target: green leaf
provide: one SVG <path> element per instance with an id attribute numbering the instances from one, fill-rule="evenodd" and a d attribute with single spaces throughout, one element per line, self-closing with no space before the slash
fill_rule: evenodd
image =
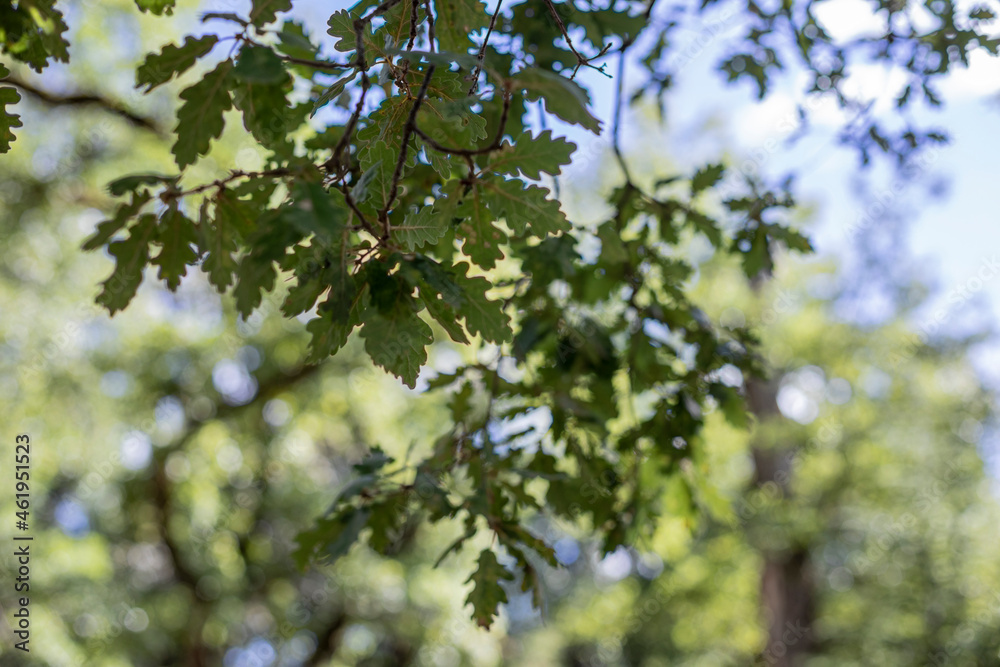
<path id="1" fill-rule="evenodd" d="M 116 258 L 116 267 L 111 276 L 102 284 L 103 288 L 96 300 L 98 304 L 104 306 L 112 314 L 124 309 L 133 298 L 143 278 L 143 270 L 149 262 L 149 244 L 157 235 L 156 216 L 152 214 L 145 214 L 131 227 L 127 238 L 110 244 L 109 253 Z"/>
<path id="2" fill-rule="evenodd" d="M 360 16 L 354 16 L 354 11 L 340 10 L 331 15 L 328 21 L 328 33 L 339 40 L 333 45 L 336 51 L 344 53 L 350 53 L 356 50 L 356 35 L 353 24 L 354 20 Z M 363 35 L 366 57 L 371 55 L 369 49 L 375 49 L 376 45 L 372 39 L 371 24 L 365 27 Z"/>
<path id="3" fill-rule="evenodd" d="M 382 502 L 374 503 L 367 507 L 370 513 L 367 524 L 371 531 L 368 540 L 369 547 L 377 553 L 388 555 L 391 551 L 399 538 L 400 528 L 407 516 L 407 497 L 401 493 L 395 493 Z"/>
<path id="4" fill-rule="evenodd" d="M 57 61 L 68 62 L 68 45 L 64 35 L 68 29 L 61 12 L 55 8 L 55 0 L 22 0 L 15 5 L 9 1 L 0 4 L 0 51 L 28 65 L 37 72 L 41 72 L 47 65 L 50 58 Z"/>
<path id="5" fill-rule="evenodd" d="M 716 164 L 712 165 L 708 165 L 698 170 L 691 179 L 691 196 L 693 197 L 701 192 L 710 188 L 717 184 L 723 176 L 725 167 L 721 164 Z"/>
<path id="6" fill-rule="evenodd" d="M 478 0 L 434 0 L 435 13 L 437 17 L 436 24 L 436 36 L 439 42 L 440 50 L 461 53 L 469 52 L 470 47 L 475 46 L 470 36 L 479 30 L 487 28 L 489 24 L 489 17 L 486 12 L 486 6 Z"/>
<path id="7" fill-rule="evenodd" d="M 722 247 L 724 239 L 723 234 L 715 220 L 692 208 L 689 208 L 684 211 L 686 223 L 705 235 L 715 247 Z"/>
<path id="8" fill-rule="evenodd" d="M 330 193 L 320 183 L 299 181 L 292 186 L 292 202 L 286 210 L 285 219 L 298 228 L 304 235 L 313 234 L 326 245 L 342 242 L 342 234 L 345 229 L 348 210 L 339 203 L 339 194 Z"/>
<path id="9" fill-rule="evenodd" d="M 252 7 L 249 16 L 251 23 L 258 27 L 261 27 L 274 21 L 278 12 L 288 11 L 292 8 L 292 4 L 291 0 L 253 0 Z"/>
<path id="10" fill-rule="evenodd" d="M 208 252 L 201 267 L 208 273 L 208 280 L 220 293 L 225 291 L 234 281 L 233 275 L 239 267 L 233 255 L 237 248 L 237 240 L 243 235 L 248 234 L 253 227 L 253 213 L 249 206 L 235 197 L 233 193 L 227 190 L 223 190 L 215 197 L 214 220 L 209 220 L 203 207 L 199 230 L 201 234 L 201 248 Z"/>
<path id="11" fill-rule="evenodd" d="M 365 348 L 375 364 L 403 380 L 408 387 L 414 388 L 417 376 L 427 358 L 426 347 L 433 341 L 431 328 L 416 314 L 409 297 L 401 296 L 389 310 L 376 310 L 366 316 L 360 336 L 365 340 Z"/>
<path id="12" fill-rule="evenodd" d="M 150 174 L 136 174 L 124 177 L 111 182 L 108 186 L 108 190 L 111 195 L 116 197 L 121 196 L 128 192 L 134 192 L 145 185 L 175 184 L 178 180 L 178 176 L 168 176 L 160 174 L 148 173 Z"/>
<path id="13" fill-rule="evenodd" d="M 528 100 L 533 101 L 543 99 L 547 111 L 567 122 L 580 125 L 596 134 L 600 134 L 601 122 L 591 114 L 588 108 L 590 100 L 586 90 L 574 81 L 553 72 L 537 68 L 526 68 L 515 75 L 511 80 L 517 87 L 523 89 Z"/>
<path id="14" fill-rule="evenodd" d="M 259 257 L 251 253 L 242 258 L 237 269 L 237 282 L 233 293 L 236 300 L 237 312 L 246 319 L 262 302 L 264 293 L 274 289 L 277 276 L 277 269 L 273 260 Z"/>
<path id="15" fill-rule="evenodd" d="M 519 171 L 528 178 L 539 179 L 542 173 L 557 175 L 561 172 L 560 166 L 571 163 L 571 156 L 577 145 L 562 138 L 553 138 L 551 130 L 546 130 L 537 137 L 533 137 L 527 132 L 523 133 L 512 142 L 506 140 L 499 150 L 492 154 L 487 167 L 501 174 L 517 175 Z"/>
<path id="16" fill-rule="evenodd" d="M 455 215 L 463 219 L 458 229 L 463 242 L 462 250 L 478 265 L 487 269 L 493 268 L 499 260 L 504 258 L 502 247 L 508 240 L 507 234 L 493 223 L 501 216 L 490 209 L 483 187 L 474 187 L 466 196 L 456 210 Z"/>
<path id="17" fill-rule="evenodd" d="M 311 118 L 321 108 L 327 104 L 332 100 L 339 97 L 344 91 L 347 85 L 357 77 L 357 70 L 353 70 L 350 74 L 336 81 L 319 96 L 314 104 L 310 114 Z"/>
<path id="18" fill-rule="evenodd" d="M 788 249 L 804 253 L 809 253 L 815 251 L 809 239 L 799 232 L 789 227 L 781 225 L 774 224 L 768 226 L 768 232 L 772 238 L 785 244 Z"/>
<path id="19" fill-rule="evenodd" d="M 318 52 L 318 47 L 312 43 L 302 24 L 298 21 L 286 20 L 283 24 L 281 30 L 278 34 L 278 43 L 274 46 L 279 52 L 290 57 L 308 60 L 315 58 Z"/>
<path id="20" fill-rule="evenodd" d="M 574 11 L 569 17 L 567 23 L 582 27 L 585 32 L 587 38 L 594 46 L 599 48 L 605 45 L 607 39 L 611 37 L 636 37 L 642 29 L 646 27 L 648 19 L 641 12 L 635 16 L 631 16 L 619 8 L 612 8 L 587 11 Z"/>
<path id="21" fill-rule="evenodd" d="M 392 226 L 392 238 L 403 248 L 408 251 L 412 251 L 425 245 L 433 245 L 445 235 L 451 224 L 455 209 L 453 199 L 446 197 L 439 197 L 433 204 L 424 206 L 418 210 L 410 210 L 405 216 L 403 222 Z"/>
<path id="22" fill-rule="evenodd" d="M 379 179 L 382 166 L 384 160 L 377 160 L 363 172 L 357 182 L 351 188 L 351 197 L 358 203 L 362 203 L 366 201 L 372 193 L 371 185 Z M 385 153 L 389 152 L 384 143 L 380 142 L 380 146 Z"/>
<path id="23" fill-rule="evenodd" d="M 471 334 L 482 336 L 485 340 L 495 343 L 510 342 L 512 338 L 509 316 L 503 311 L 503 301 L 491 300 L 485 294 L 493 285 L 484 277 L 468 277 L 467 272 L 470 267 L 467 263 L 459 263 L 453 267 L 452 278 L 459 289 L 462 302 L 457 308 L 464 318 L 466 328 Z"/>
<path id="24" fill-rule="evenodd" d="M 495 343 L 509 342 L 513 339 L 509 316 L 505 313 L 502 301 L 489 299 L 486 294 L 493 287 L 485 277 L 468 277 L 469 263 L 461 262 L 451 267 L 447 267 L 427 257 L 418 257 L 413 264 L 421 279 L 416 283 L 422 300 L 430 313 L 451 334 L 449 324 L 464 318 L 465 327 L 471 335 L 481 335 L 484 340 Z M 453 336 L 457 340 L 465 336 Z"/>
<path id="25" fill-rule="evenodd" d="M 518 179 L 503 180 L 494 179 L 481 183 L 482 196 L 496 216 L 502 216 L 515 233 L 522 237 L 529 233 L 540 238 L 550 234 L 568 231 L 571 227 L 557 200 L 547 198 L 549 191 L 545 188 L 532 185 L 526 185 Z"/>
<path id="26" fill-rule="evenodd" d="M 302 240 L 305 234 L 295 222 L 296 212 L 292 204 L 286 203 L 277 209 L 268 211 L 252 235 L 247 240 L 247 244 L 252 250 L 241 259 L 238 270 L 238 280 L 234 293 L 238 312 L 246 318 L 262 303 L 263 293 L 270 291 L 274 288 L 277 275 L 276 263 L 284 259 L 288 248 Z"/>
<path id="27" fill-rule="evenodd" d="M 232 71 L 234 77 L 246 82 L 260 84 L 280 84 L 289 80 L 289 76 L 281 59 L 270 48 L 258 46 L 244 46 L 240 51 L 236 64 Z"/>
<path id="28" fill-rule="evenodd" d="M 13 105 L 20 101 L 21 97 L 17 90 L 9 87 L 0 87 L 0 154 L 8 152 L 15 137 L 12 131 L 12 128 L 22 127 L 22 123 L 18 114 L 14 114 L 7 111 L 7 105 Z M 0 64 L 0 77 L 6 76 L 10 73 Z"/>
<path id="29" fill-rule="evenodd" d="M 750 425 L 747 405 L 736 389 L 719 383 L 712 383 L 709 388 L 709 393 L 715 398 L 727 421 L 734 427 L 738 429 L 745 429 Z"/>
<path id="30" fill-rule="evenodd" d="M 749 249 L 742 251 L 742 265 L 747 278 L 756 279 L 762 272 L 769 273 L 773 267 L 770 243 L 766 231 L 762 225 L 753 230 L 748 230 L 745 234 L 739 235 L 734 239 L 734 243 L 749 242 Z"/>
<path id="31" fill-rule="evenodd" d="M 233 71 L 233 77 L 240 82 L 234 89 L 233 103 L 243 114 L 244 126 L 264 146 L 273 150 L 290 147 L 288 133 L 304 119 L 304 107 L 301 112 L 290 109 L 286 94 L 292 87 L 292 79 L 281 61 L 271 49 L 256 47 L 248 47 L 243 49 Z"/>
<path id="32" fill-rule="evenodd" d="M 168 15 L 172 14 L 176 0 L 135 0 L 137 7 L 143 12 L 150 12 L 156 15 L 162 15 L 165 13 Z"/>
<path id="33" fill-rule="evenodd" d="M 342 514 L 321 518 L 314 528 L 300 533 L 296 538 L 298 545 L 292 556 L 298 567 L 304 570 L 312 559 L 319 554 L 326 560 L 333 561 L 346 554 L 357 540 L 361 532 L 368 523 L 369 513 L 367 509 L 352 509 Z"/>
<path id="34" fill-rule="evenodd" d="M 136 88 L 146 86 L 147 92 L 171 80 L 174 76 L 178 76 L 192 67 L 198 59 L 208 53 L 218 42 L 218 37 L 214 35 L 206 35 L 201 37 L 187 36 L 183 45 L 179 46 L 171 44 L 164 47 L 159 54 L 151 53 L 147 55 L 145 61 L 136 69 Z"/>
<path id="35" fill-rule="evenodd" d="M 330 305 L 330 300 L 338 298 L 336 294 L 331 294 L 327 301 L 320 305 L 317 317 L 310 320 L 306 326 L 306 330 L 311 334 L 310 349 L 308 359 L 309 363 L 315 363 L 333 354 L 345 345 L 351 332 L 358 323 L 351 312 L 352 317 L 346 321 L 341 321 L 336 307 Z"/>
<path id="36" fill-rule="evenodd" d="M 121 204 L 118 208 L 113 218 L 105 220 L 98 224 L 95 233 L 84 242 L 82 249 L 87 251 L 96 249 L 108 243 L 115 234 L 126 226 L 130 220 L 136 216 L 143 206 L 151 200 L 152 196 L 147 192 L 134 193 L 130 202 Z"/>
<path id="37" fill-rule="evenodd" d="M 492 625 L 494 617 L 498 614 L 499 605 L 507 602 L 507 596 L 501 585 L 501 581 L 514 581 L 514 575 L 498 563 L 495 553 L 490 549 L 485 549 L 480 553 L 477 570 L 467 579 L 466 583 L 473 582 L 473 587 L 466 600 L 466 604 L 471 604 L 473 608 L 473 618 L 480 627 L 488 628 Z"/>
<path id="38" fill-rule="evenodd" d="M 356 287 L 349 270 L 351 261 L 348 244 L 342 239 L 331 251 L 316 245 L 305 247 L 297 245 L 286 268 L 293 270 L 297 278 L 297 285 L 289 289 L 288 295 L 282 306 L 282 311 L 286 316 L 291 317 L 309 311 L 324 292 L 330 289 L 330 296 L 321 308 L 331 312 L 333 318 L 342 323 L 348 322 Z"/>
<path id="39" fill-rule="evenodd" d="M 451 72 L 441 72 L 432 79 L 432 85 L 428 89 L 428 98 L 422 106 L 418 115 L 418 125 L 425 134 L 440 144 L 455 146 L 474 146 L 488 135 L 486 118 L 472 110 L 478 102 L 477 98 L 468 96 L 465 89 L 468 84 Z"/>
<path id="40" fill-rule="evenodd" d="M 179 168 L 183 169 L 196 161 L 200 155 L 207 154 L 211 139 L 220 137 L 224 126 L 224 113 L 232 108 L 232 99 L 229 87 L 233 64 L 230 59 L 222 62 L 199 82 L 183 91 L 180 96 L 184 101 L 178 112 L 177 138 L 172 150 Z"/>
<path id="41" fill-rule="evenodd" d="M 164 281 L 172 292 L 179 286 L 180 278 L 186 275 L 186 266 L 197 261 L 197 254 L 191 246 L 198 241 L 195 224 L 180 211 L 176 201 L 161 216 L 157 233 L 157 241 L 163 247 L 151 263 L 159 267 L 159 278 Z"/>

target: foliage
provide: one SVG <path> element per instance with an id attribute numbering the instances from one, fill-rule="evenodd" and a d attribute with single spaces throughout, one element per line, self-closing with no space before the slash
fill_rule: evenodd
<path id="1" fill-rule="evenodd" d="M 325 55 L 304 25 L 278 19 L 291 0 L 254 0 L 248 14 L 208 14 L 203 18 L 225 25 L 216 36 L 189 37 L 149 55 L 136 71 L 136 86 L 151 91 L 195 69 L 201 77 L 179 93 L 172 173 L 127 175 L 112 182 L 110 192 L 124 200 L 84 246 L 109 249 L 116 266 L 96 300 L 112 314 L 127 308 L 151 265 L 168 289 L 177 289 L 190 266 L 200 265 L 220 293 L 232 288 L 236 310 L 247 320 L 286 279 L 295 280 L 280 309 L 288 318 L 308 314 L 314 362 L 344 350 L 356 329 L 370 359 L 414 389 L 420 380 L 449 397 L 450 425 L 422 460 L 371 464 L 299 543 L 301 557 L 339 557 L 363 534 L 374 551 L 388 553 L 407 516 L 460 521 L 465 528 L 448 553 L 485 531 L 495 542 L 480 557 L 471 600 L 477 622 L 487 627 L 504 596 L 496 590 L 497 550 L 514 561 L 525 586 L 539 596 L 538 562 L 555 562 L 551 546 L 529 529 L 537 513 L 586 520 L 605 555 L 652 533 L 662 510 L 652 499 L 681 474 L 684 446 L 694 447 L 707 411 L 719 402 L 733 422 L 745 423 L 736 392 L 717 379 L 723 366 L 759 373 L 751 332 L 716 327 L 686 293 L 694 267 L 675 250 L 690 235 L 703 234 L 719 254 L 736 256 L 750 279 L 770 273 L 777 247 L 809 251 L 809 241 L 788 225 L 786 211 L 795 204 L 788 190 L 748 180 L 744 192 L 723 197 L 715 190 L 726 168 L 716 163 L 650 187 L 631 173 L 617 143 L 625 61 L 635 55 L 649 74 L 640 88 L 658 93 L 670 87 L 670 31 L 701 16 L 662 17 L 653 4 L 617 3 L 606 8 L 549 1 L 488 8 L 477 0 L 361 2 L 328 18 L 336 55 Z M 911 25 L 897 3 L 884 3 L 887 25 L 904 24 L 904 32 L 853 45 L 835 44 L 811 16 L 812 3 L 785 3 L 771 12 L 750 1 L 741 50 L 719 66 L 730 80 L 752 79 L 761 98 L 785 58 L 797 58 L 815 77 L 812 95 L 832 94 L 845 109 L 859 106 L 841 87 L 850 58 L 886 60 L 900 66 L 933 104 L 932 81 L 979 47 L 995 53 L 997 42 L 980 33 L 981 14 L 966 16 L 950 3 L 928 3 L 940 25 L 928 32 Z M 529 108 L 598 134 L 603 129 L 576 74 L 585 69 L 603 71 L 611 54 L 619 61 L 613 147 L 623 179 L 607 198 L 610 211 L 598 225 L 584 226 L 567 219 L 552 189 L 576 146 L 526 122 Z M 39 70 L 49 58 L 65 59 L 64 25 L 52 3 L 22 2 L 0 14 L 5 52 Z M 202 161 L 222 136 L 232 109 L 268 157 L 262 169 L 201 178 Z M 846 134 L 866 162 L 873 147 L 902 159 L 941 133 L 908 127 L 894 132 L 872 122 L 862 136 Z M 480 357 L 432 380 L 420 375 L 436 336 L 478 348 Z M 547 439 L 526 447 L 494 426 L 540 414 L 552 418 Z M 171 14 L 172 0 L 136 1 L 143 12 Z M 782 51 L 771 42 L 790 28 L 796 42 Z M 3 111 L 3 147 L 18 119 Z M 661 472 L 650 487 L 642 472 L 652 464 Z M 652 405 L 638 417 L 637 401 Z M 2 88 L 3 103 L 16 100 Z"/>

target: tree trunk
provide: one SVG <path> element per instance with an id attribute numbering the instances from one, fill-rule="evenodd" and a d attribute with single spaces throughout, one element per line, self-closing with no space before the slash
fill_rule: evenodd
<path id="1" fill-rule="evenodd" d="M 760 545 L 764 563 L 761 576 L 761 597 L 762 613 L 768 625 L 768 641 L 760 657 L 761 664 L 783 667 L 799 667 L 813 646 L 812 626 L 814 619 L 814 588 L 808 550 L 800 547 L 776 551 L 765 545 Z M 756 470 L 755 485 L 771 493 L 780 493 L 785 499 L 790 496 L 789 486 L 793 448 L 761 443 L 752 449 Z M 761 423 L 780 416 L 776 401 L 777 379 L 771 382 L 752 378 L 747 384 L 748 406 Z"/>

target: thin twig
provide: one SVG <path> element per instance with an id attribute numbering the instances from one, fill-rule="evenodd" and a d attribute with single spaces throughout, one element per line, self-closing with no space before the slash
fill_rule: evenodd
<path id="1" fill-rule="evenodd" d="M 354 111 L 345 126 L 344 133 L 334 149 L 332 157 L 323 165 L 329 170 L 336 168 L 339 170 L 341 165 L 340 158 L 341 154 L 349 143 L 354 130 L 363 110 L 364 105 L 367 94 L 370 87 L 370 81 L 366 71 L 362 70 L 361 94 L 360 95 Z"/>
<path id="2" fill-rule="evenodd" d="M 393 175 L 389 195 L 380 214 L 384 227 L 384 239 L 388 240 L 391 232 L 388 215 L 388 211 L 395 200 L 398 190 L 398 186 L 407 157 L 410 138 L 415 128 L 416 118 L 425 96 L 436 65 L 429 65 L 403 130 L 402 139 L 402 144 Z"/>
<path id="3" fill-rule="evenodd" d="M 574 79 L 577 73 L 581 67 L 589 67 L 603 74 L 607 75 L 603 65 L 599 67 L 591 64 L 591 60 L 601 57 L 607 53 L 610 48 L 610 44 L 605 46 L 597 55 L 592 58 L 586 58 L 576 49 L 566 27 L 555 6 L 552 0 L 544 0 L 570 50 L 574 54 L 577 59 L 577 64 L 574 68 L 572 75 L 568 78 Z"/>
<path id="4" fill-rule="evenodd" d="M 362 91 L 354 111 L 345 128 L 344 133 L 334 150 L 332 156 L 323 166 L 329 170 L 336 168 L 340 170 L 340 156 L 345 148 L 349 143 L 354 130 L 361 115 L 368 91 L 370 87 L 370 82 L 367 72 L 368 67 L 364 43 L 365 32 L 373 19 L 391 8 L 403 0 L 386 0 L 365 17 L 356 19 L 353 23 L 356 41 L 356 55 L 354 67 L 362 73 Z"/>
<path id="5" fill-rule="evenodd" d="M 484 62 L 486 49 L 496 21 L 502 5 L 502 0 L 497 0 L 497 6 L 491 18 L 488 29 L 477 56 L 477 64 L 475 70 L 471 76 L 473 82 L 468 92 L 467 96 L 472 96 L 478 91 L 479 79 Z"/>
<path id="6" fill-rule="evenodd" d="M 509 91 L 503 91 L 503 106 L 498 130 L 492 143 L 486 147 L 475 149 L 465 149 L 445 146 L 439 143 L 417 127 L 413 126 L 413 132 L 417 134 L 429 147 L 439 152 L 468 157 L 488 153 L 500 148 L 501 143 L 509 115 L 509 111 L 511 102 L 511 95 Z"/>
<path id="7" fill-rule="evenodd" d="M 368 221 L 360 210 L 357 204 L 350 193 L 349 189 L 346 185 L 342 185 L 338 188 L 344 196 L 347 204 L 352 211 L 358 218 L 362 228 L 377 239 L 378 235 L 375 230 L 373 225 Z"/>

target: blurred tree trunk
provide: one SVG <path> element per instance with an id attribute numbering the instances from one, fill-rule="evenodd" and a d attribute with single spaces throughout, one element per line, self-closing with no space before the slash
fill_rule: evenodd
<path id="1" fill-rule="evenodd" d="M 785 667 L 796 667 L 802 664 L 813 645 L 812 628 L 814 617 L 814 589 L 808 550 L 802 547 L 779 551 L 760 545 L 764 562 L 761 577 L 761 602 L 763 614 L 768 624 L 768 642 L 761 656 L 763 664 Z M 783 498 L 788 498 L 793 448 L 780 446 L 773 443 L 762 443 L 752 449 L 756 471 L 754 483 L 759 488 L 769 486 L 778 490 Z M 749 408 L 761 422 L 781 417 L 776 400 L 779 378 L 770 381 L 754 378 L 747 382 L 747 395 Z"/>

